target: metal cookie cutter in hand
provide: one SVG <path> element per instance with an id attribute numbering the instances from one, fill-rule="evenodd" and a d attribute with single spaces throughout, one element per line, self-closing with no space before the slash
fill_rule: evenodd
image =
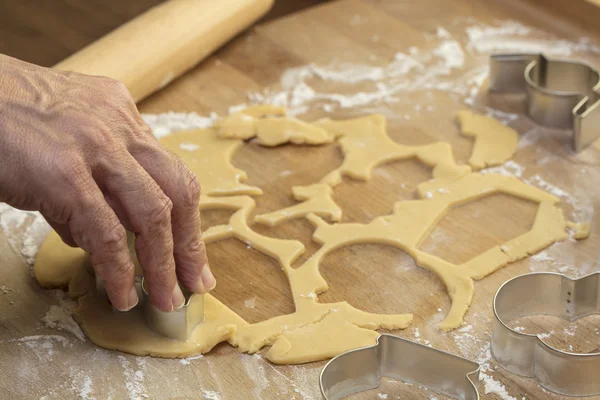
<path id="1" fill-rule="evenodd" d="M 327 400 L 337 400 L 351 394 L 371 389 L 378 388 L 380 377 L 388 377 L 408 383 L 420 385 L 434 391 L 465 400 L 478 400 L 477 381 L 480 365 L 472 361 L 392 335 L 383 334 L 378 337 L 376 345 L 350 351 L 340 355 L 328 362 L 321 372 L 320 381 L 322 395 Z"/>
<path id="2" fill-rule="evenodd" d="M 499 92 L 527 92 L 528 96 L 527 104 L 529 116 L 538 124 L 559 129 L 573 129 L 573 146 L 575 151 L 579 152 L 600 137 L 600 76 L 597 70 L 583 63 L 565 60 L 549 60 L 541 54 L 497 54 L 491 56 L 490 62 L 489 85 L 489 90 Z"/>
<path id="3" fill-rule="evenodd" d="M 143 301 L 142 305 L 146 324 L 154 331 L 168 337 L 182 341 L 187 341 L 191 333 L 198 325 L 204 321 L 204 296 L 200 294 L 194 294 L 181 287 L 185 297 L 185 302 L 182 308 L 169 312 L 165 312 L 160 310 L 151 304 L 148 292 L 143 277 L 142 282 Z"/>
<path id="4" fill-rule="evenodd" d="M 142 277 L 136 275 L 135 284 L 140 300 L 140 302 L 136 308 L 141 307 L 147 326 L 154 331 L 164 336 L 181 341 L 187 341 L 191 333 L 198 325 L 204 321 L 204 296 L 200 294 L 193 294 L 182 287 L 185 299 L 184 307 L 170 312 L 163 312 L 151 304 L 148 292 Z M 86 270 L 95 277 L 96 290 L 101 295 L 106 296 L 106 292 L 103 280 L 96 276 L 91 264 L 88 262 L 85 266 Z M 136 257 L 133 243 L 136 240 L 133 234 L 128 233 L 128 243 L 132 257 Z"/>
<path id="5" fill-rule="evenodd" d="M 499 364 L 511 372 L 529 377 L 533 377 L 546 389 L 561 394 L 575 396 L 587 396 L 600 394 L 600 352 L 590 353 L 575 353 L 562 351 L 548 345 L 536 335 L 518 332 L 508 327 L 507 322 L 518 317 L 543 314 L 556 316 L 571 321 L 593 314 L 600 314 L 600 273 L 595 273 L 579 279 L 571 279 L 558 273 L 534 273 L 519 276 L 508 281 L 499 288 L 493 300 L 494 321 L 491 348 L 494 357 Z"/>

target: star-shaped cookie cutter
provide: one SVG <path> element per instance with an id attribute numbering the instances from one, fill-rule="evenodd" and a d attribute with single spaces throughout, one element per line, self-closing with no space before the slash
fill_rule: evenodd
<path id="1" fill-rule="evenodd" d="M 534 378 L 546 389 L 560 394 L 574 396 L 588 396 L 600 394 L 600 352 L 588 353 L 575 353 L 559 350 L 547 344 L 537 335 L 519 332 L 509 327 L 506 322 L 516 318 L 532 315 L 553 315 L 571 321 L 593 314 L 600 314 L 600 273 L 596 273 L 577 279 L 572 279 L 558 273 L 544 272 L 521 275 L 506 282 L 498 289 L 493 301 L 494 321 L 491 346 L 492 354 L 501 366 L 513 373 Z"/>
<path id="2" fill-rule="evenodd" d="M 528 113 L 532 120 L 541 125 L 554 128 L 573 130 L 573 148 L 579 152 L 600 137 L 600 73 L 594 68 L 581 62 L 566 60 L 551 60 L 540 54 L 494 54 L 490 58 L 489 90 L 495 92 L 526 92 L 528 96 L 527 105 Z"/>
<path id="3" fill-rule="evenodd" d="M 320 376 L 320 385 L 322 394 L 325 400 L 337 400 L 349 395 L 378 387 L 380 378 L 387 377 L 409 383 L 419 385 L 436 392 L 448 395 L 461 400 L 478 400 L 479 396 L 477 388 L 479 371 L 480 367 L 477 363 L 449 353 L 420 344 L 393 335 L 383 334 L 378 337 L 376 345 L 349 351 L 338 356 L 329 361 L 323 369 Z"/>

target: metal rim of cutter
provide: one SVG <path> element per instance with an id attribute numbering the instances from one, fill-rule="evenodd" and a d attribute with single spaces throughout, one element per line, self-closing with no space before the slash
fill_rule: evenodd
<path id="1" fill-rule="evenodd" d="M 148 292 L 145 287 L 143 277 L 135 276 L 135 286 L 141 302 L 136 307 L 141 307 L 146 325 L 154 331 L 164 336 L 181 341 L 187 341 L 191 333 L 198 325 L 204 321 L 204 296 L 200 294 L 195 294 L 188 292 L 182 287 L 186 301 L 184 305 L 181 309 L 170 312 L 163 312 L 151 304 Z M 91 264 L 86 263 L 85 268 L 94 278 L 97 293 L 107 298 L 106 292 L 103 281 L 96 276 Z"/>
<path id="2" fill-rule="evenodd" d="M 572 321 L 594 314 L 600 314 L 600 273 L 594 273 L 578 279 L 572 279 L 561 274 L 549 272 L 541 272 L 518 276 L 504 283 L 496 292 L 493 302 L 494 319 L 491 346 L 491 352 L 498 364 L 512 373 L 536 379 L 538 383 L 546 389 L 559 394 L 571 396 L 588 396 L 600 394 L 600 352 L 588 353 L 575 353 L 559 350 L 547 344 L 537 335 L 519 332 L 509 327 L 506 322 L 521 317 L 533 315 L 551 315 Z"/>
<path id="3" fill-rule="evenodd" d="M 573 130 L 573 147 L 577 153 L 600 137 L 600 74 L 596 69 L 582 62 L 567 60 L 551 60 L 540 54 L 493 54 L 490 59 L 489 90 L 495 92 L 526 92 L 528 96 L 527 105 L 528 113 L 532 120 L 541 125 L 554 128 Z"/>
<path id="4" fill-rule="evenodd" d="M 204 295 L 192 293 L 181 287 L 186 300 L 183 306 L 179 309 L 168 312 L 161 311 L 152 304 L 145 283 L 144 278 L 141 279 L 141 287 L 143 295 L 142 307 L 146 324 L 154 331 L 164 336 L 181 341 L 187 341 L 190 335 L 197 326 L 204 321 Z"/>
<path id="5" fill-rule="evenodd" d="M 325 400 L 338 400 L 351 394 L 377 388 L 381 377 L 387 377 L 407 383 L 415 384 L 425 387 L 430 390 L 464 400 L 479 400 L 477 377 L 480 369 L 479 363 L 396 336 L 383 334 L 378 337 L 376 345 L 349 351 L 338 356 L 329 361 L 322 370 L 320 376 L 320 386 L 322 395 Z"/>

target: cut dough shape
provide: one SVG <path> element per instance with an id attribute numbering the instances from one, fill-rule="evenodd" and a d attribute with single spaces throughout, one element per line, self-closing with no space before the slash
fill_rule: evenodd
<path id="1" fill-rule="evenodd" d="M 245 195 L 262 195 L 262 189 L 246 185 L 241 182 L 247 181 L 247 174 L 242 170 L 236 169 L 231 163 L 231 159 L 236 150 L 243 145 L 243 141 L 219 139 L 214 129 L 194 129 L 190 130 L 180 131 L 175 135 L 171 135 L 161 138 L 160 143 L 181 158 L 196 175 L 202 186 L 203 193 L 210 196 Z M 185 150 L 181 148 L 180 143 L 192 144 L 198 147 L 191 150 Z"/>
<path id="2" fill-rule="evenodd" d="M 462 135 L 466 136 L 475 137 L 475 142 L 469 163 L 475 170 L 479 170 L 488 167 L 502 164 L 513 156 L 516 151 L 518 143 L 518 135 L 515 130 L 490 117 L 479 115 L 471 111 L 463 110 L 457 113 L 457 118 L 460 124 Z"/>
<path id="3" fill-rule="evenodd" d="M 271 106 L 253 106 L 224 118 L 214 124 L 219 137 L 223 138 L 247 140 L 256 137 L 259 144 L 269 147 L 275 147 L 286 143 L 315 145 L 333 142 L 334 137 L 325 130 L 314 125 L 294 118 L 282 118 L 286 110 Z M 270 117 L 275 114 L 280 117 Z"/>
<path id="4" fill-rule="evenodd" d="M 70 295 L 79 299 L 74 316 L 90 339 L 100 346 L 140 355 L 167 357 L 184 357 L 208 351 L 224 340 L 243 351 L 252 353 L 271 345 L 266 358 L 275 363 L 300 363 L 321 360 L 351 349 L 376 344 L 377 329 L 401 329 L 410 325 L 411 314 L 381 315 L 361 311 L 344 302 L 323 304 L 318 302 L 318 295 L 327 289 L 327 284 L 319 272 L 319 262 L 329 251 L 355 243 L 381 243 L 401 248 L 412 256 L 419 265 L 436 273 L 445 284 L 452 301 L 452 308 L 440 328 L 448 330 L 459 326 L 473 296 L 473 280 L 482 278 L 499 268 L 566 237 L 566 223 L 555 196 L 510 177 L 472 173 L 470 167 L 456 165 L 449 144 L 440 142 L 422 146 L 403 146 L 390 139 L 385 131 L 385 118 L 375 115 L 343 121 L 321 120 L 315 125 L 328 132 L 328 138 L 338 138 L 345 157 L 342 166 L 328 175 L 318 184 L 294 188 L 295 197 L 304 203 L 260 216 L 268 224 L 276 224 L 286 219 L 305 215 L 316 227 L 313 238 L 323 246 L 296 270 L 290 266 L 305 249 L 299 241 L 277 239 L 258 234 L 249 227 L 247 220 L 256 203 L 249 195 L 260 195 L 260 189 L 242 184 L 247 174 L 231 166 L 230 157 L 243 142 L 243 135 L 232 139 L 219 138 L 218 128 L 182 131 L 162 139 L 164 145 L 181 156 L 198 176 L 204 188 L 199 209 L 230 209 L 234 211 L 227 224 L 211 227 L 203 234 L 207 243 L 233 237 L 276 259 L 289 279 L 296 311 L 251 325 L 210 294 L 205 296 L 205 321 L 193 332 L 188 342 L 180 342 L 160 336 L 145 326 L 139 307 L 127 313 L 114 313 L 105 299 L 97 295 L 93 278 L 86 270 L 87 256 L 79 249 L 70 249 L 54 231 L 46 239 L 36 259 L 34 269 L 36 277 L 43 287 L 68 287 Z M 461 265 L 455 265 L 419 250 L 420 243 L 451 207 L 471 201 L 494 192 L 503 192 L 538 202 L 539 207 L 532 230 L 512 240 L 491 249 Z M 384 162 L 415 157 L 433 168 L 434 180 L 419 185 L 418 192 L 422 199 L 395 203 L 393 214 L 376 218 L 368 224 L 343 223 L 330 225 L 314 213 L 339 221 L 339 208 L 331 199 L 331 189 L 345 176 L 368 180 L 373 169 Z M 245 116 L 267 122 L 266 115 L 285 113 L 277 106 L 245 109 Z M 182 151 L 180 143 L 194 144 Z M 311 142 L 306 131 L 305 143 Z M 293 141 L 288 134 L 284 140 Z"/>
<path id="5" fill-rule="evenodd" d="M 292 188 L 294 198 L 302 203 L 269 213 L 259 215 L 255 217 L 255 222 L 267 225 L 272 227 L 287 221 L 305 216 L 310 213 L 325 217 L 332 221 L 337 222 L 341 220 L 342 214 L 341 208 L 333 201 L 332 197 L 333 191 L 331 187 L 325 184 L 315 184 L 307 186 L 297 186 Z"/>
<path id="6" fill-rule="evenodd" d="M 327 119 L 316 121 L 316 125 L 325 129 L 337 137 L 344 156 L 344 160 L 341 166 L 327 175 L 321 182 L 336 186 L 344 176 L 367 181 L 375 168 L 383 163 L 415 157 L 427 165 L 433 168 L 433 177 L 451 179 L 466 175 L 472 170 L 469 166 L 459 166 L 455 163 L 451 146 L 445 142 L 438 142 L 422 146 L 410 146 L 402 145 L 392 140 L 387 134 L 385 118 L 381 115 L 371 115 L 366 117 L 337 121 Z"/>
<path id="7" fill-rule="evenodd" d="M 452 301 L 452 306 L 446 318 L 439 326 L 444 330 L 451 330 L 459 327 L 472 299 L 474 291 L 473 279 L 481 279 L 504 265 L 535 253 L 555 242 L 566 238 L 566 224 L 562 212 L 556 205 L 560 200 L 540 189 L 528 185 L 515 178 L 498 175 L 472 173 L 455 181 L 431 181 L 419 189 L 419 193 L 425 193 L 427 189 L 438 194 L 428 199 L 397 202 L 393 214 L 376 218 L 369 224 L 346 223 L 329 225 L 315 215 L 309 215 L 309 219 L 317 228 L 312 238 L 323 246 L 301 266 L 290 272 L 290 280 L 294 293 L 321 293 L 328 289 L 327 283 L 319 274 L 319 263 L 326 254 L 343 246 L 359 243 L 374 243 L 387 244 L 401 249 L 413 257 L 417 264 L 434 272 L 444 283 Z M 439 221 L 452 207 L 470 202 L 494 192 L 508 193 L 540 203 L 533 228 L 529 232 L 487 251 L 462 265 L 455 265 L 440 258 L 426 253 L 417 248 Z M 297 306 L 315 300 L 305 297 L 295 298 Z M 449 194 L 440 194 L 438 188 L 445 188 Z"/>

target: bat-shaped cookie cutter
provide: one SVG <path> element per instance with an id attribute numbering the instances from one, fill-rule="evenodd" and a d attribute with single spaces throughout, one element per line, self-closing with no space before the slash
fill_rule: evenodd
<path id="1" fill-rule="evenodd" d="M 549 60 L 541 54 L 494 54 L 490 58 L 489 90 L 495 92 L 526 92 L 528 96 L 527 105 L 529 115 L 534 122 L 547 127 L 573 130 L 573 147 L 577 153 L 600 137 L 600 76 L 599 71 L 584 63 L 567 60 Z"/>
<path id="2" fill-rule="evenodd" d="M 325 400 L 337 400 L 354 393 L 377 388 L 381 377 L 387 377 L 405 382 L 422 386 L 436 392 L 448 395 L 460 400 L 478 400 L 478 376 L 480 367 L 477 363 L 452 354 L 426 346 L 393 335 L 383 334 L 378 337 L 376 345 L 349 351 L 338 356 L 329 361 L 322 370 L 320 377 L 320 385 L 322 394 Z"/>
<path id="3" fill-rule="evenodd" d="M 572 279 L 558 273 L 544 272 L 521 275 L 506 282 L 498 289 L 493 301 L 494 320 L 491 347 L 493 356 L 502 367 L 513 373 L 534 378 L 546 389 L 560 394 L 572 396 L 588 396 L 600 394 L 600 352 L 590 353 L 574 353 L 560 350 L 546 344 L 539 336 L 516 331 L 508 326 L 507 322 L 515 318 L 532 315 L 553 315 L 571 321 L 593 314 L 600 314 L 600 273 L 596 273 L 577 279 Z"/>

